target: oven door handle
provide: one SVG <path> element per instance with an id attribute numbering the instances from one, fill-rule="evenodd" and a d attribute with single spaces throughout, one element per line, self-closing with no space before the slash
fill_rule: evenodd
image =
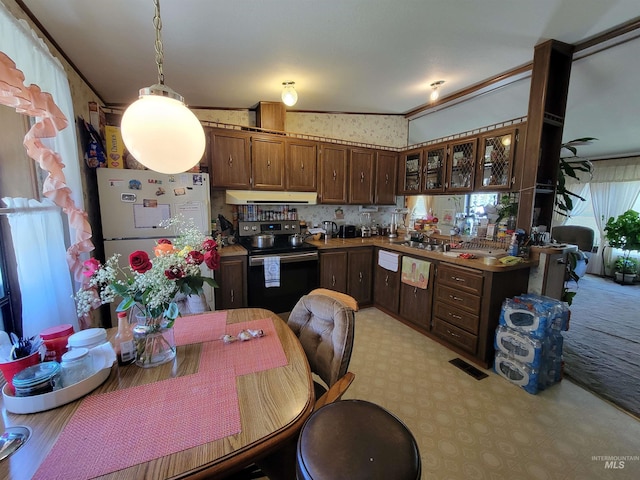
<path id="1" fill-rule="evenodd" d="M 318 258 L 318 254 L 317 250 L 312 252 L 298 253 L 285 253 L 278 255 L 258 255 L 249 257 L 249 266 L 259 266 L 264 264 L 264 258 L 279 257 L 281 264 L 301 262 L 317 260 Z"/>

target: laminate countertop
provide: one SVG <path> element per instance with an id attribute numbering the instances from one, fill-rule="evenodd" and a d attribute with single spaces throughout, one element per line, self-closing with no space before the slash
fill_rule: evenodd
<path id="1" fill-rule="evenodd" d="M 334 238 L 326 240 L 307 240 L 307 242 L 318 247 L 319 251 L 334 249 L 364 247 L 378 247 L 419 258 L 424 258 L 428 260 L 437 260 L 484 271 L 499 272 L 528 268 L 539 265 L 537 259 L 530 259 L 514 265 L 504 265 L 499 262 L 494 264 L 485 263 L 484 258 L 480 257 L 472 259 L 459 258 L 455 249 L 448 252 L 442 252 L 430 251 L 413 247 L 402 245 L 403 241 L 382 236 L 373 236 L 366 238 Z"/>

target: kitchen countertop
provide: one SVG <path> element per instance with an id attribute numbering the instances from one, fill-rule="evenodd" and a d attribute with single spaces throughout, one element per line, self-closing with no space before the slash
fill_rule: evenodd
<path id="1" fill-rule="evenodd" d="M 248 255 L 248 251 L 242 246 L 237 244 L 225 246 L 218 250 L 221 257 L 234 256 L 244 256 Z"/>
<path id="2" fill-rule="evenodd" d="M 376 236 L 365 238 L 334 238 L 327 240 L 307 240 L 307 242 L 318 247 L 319 250 L 326 250 L 343 248 L 366 247 L 374 246 L 390 250 L 420 258 L 442 261 L 483 271 L 500 272 L 525 268 L 539 265 L 537 259 L 526 260 L 518 264 L 513 265 L 493 264 L 486 264 L 482 258 L 466 259 L 455 256 L 455 250 L 448 252 L 440 252 L 430 251 L 402 245 L 404 240 L 393 239 L 393 241 L 387 237 Z"/>

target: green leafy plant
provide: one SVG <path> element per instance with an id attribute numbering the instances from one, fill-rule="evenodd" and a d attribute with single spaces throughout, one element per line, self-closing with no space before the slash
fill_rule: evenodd
<path id="1" fill-rule="evenodd" d="M 637 274 L 638 270 L 638 261 L 632 257 L 626 258 L 622 256 L 619 256 L 614 263 L 614 267 L 615 271 L 624 274 Z"/>
<path id="2" fill-rule="evenodd" d="M 630 209 L 617 217 L 610 217 L 607 222 L 604 229 L 609 246 L 616 248 L 622 249 L 624 253 L 623 256 L 619 257 L 621 268 L 636 261 L 636 274 L 637 270 L 637 261 L 630 257 L 632 251 L 640 251 L 640 213 Z M 616 259 L 616 268 L 618 263 Z"/>
<path id="3" fill-rule="evenodd" d="M 589 160 L 575 160 L 580 158 L 577 154 L 577 146 L 583 144 L 589 143 L 598 139 L 593 137 L 584 137 L 569 141 L 561 145 L 561 150 L 564 149 L 572 153 L 572 156 L 560 158 L 558 176 L 556 187 L 555 207 L 555 211 L 561 215 L 569 217 L 573 206 L 574 198 L 585 202 L 585 198 L 567 189 L 566 184 L 567 176 L 580 181 L 579 172 L 588 173 L 591 178 L 593 166 Z"/>
<path id="4" fill-rule="evenodd" d="M 511 216 L 517 216 L 518 212 L 518 203 L 513 200 L 510 195 L 502 195 L 497 206 L 498 219 L 497 217 L 496 223 L 499 223 L 502 219 L 507 218 Z"/>

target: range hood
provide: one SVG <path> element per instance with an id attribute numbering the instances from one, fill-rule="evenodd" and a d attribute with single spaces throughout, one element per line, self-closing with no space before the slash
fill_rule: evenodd
<path id="1" fill-rule="evenodd" d="M 283 205 L 315 205 L 317 202 L 317 192 L 299 192 L 277 191 L 236 190 L 226 190 L 226 203 L 235 205 L 254 204 Z"/>

